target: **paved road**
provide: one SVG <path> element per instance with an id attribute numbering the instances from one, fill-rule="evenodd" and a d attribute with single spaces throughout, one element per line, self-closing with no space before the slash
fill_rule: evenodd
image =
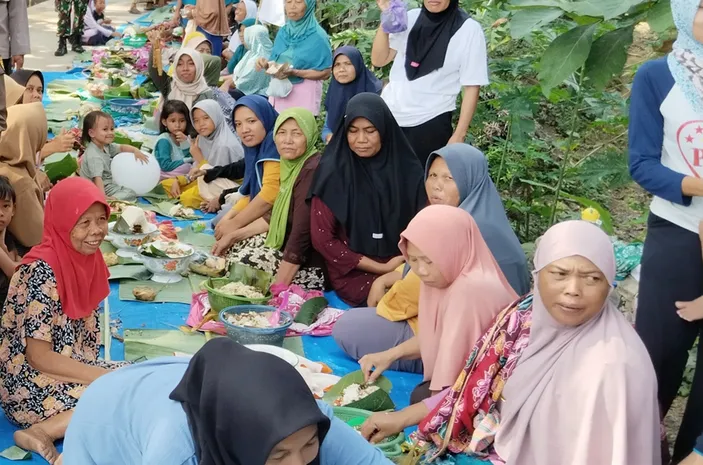
<path id="1" fill-rule="evenodd" d="M 55 57 L 54 52 L 57 46 L 56 26 L 57 22 L 57 14 L 54 10 L 54 0 L 48 0 L 29 8 L 28 14 L 29 18 L 31 47 L 32 54 L 25 56 L 25 68 L 49 71 L 64 71 L 71 68 L 75 54 L 71 52 L 62 57 Z M 112 19 L 116 27 L 137 17 L 128 13 L 131 0 L 108 0 L 106 16 Z"/>

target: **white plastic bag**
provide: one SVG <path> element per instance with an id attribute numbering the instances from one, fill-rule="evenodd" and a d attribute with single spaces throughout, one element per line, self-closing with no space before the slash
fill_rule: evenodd
<path id="1" fill-rule="evenodd" d="M 288 96 L 291 92 L 293 88 L 293 85 L 288 78 L 283 80 L 280 79 L 272 78 L 268 87 L 267 92 L 268 97 L 283 98 Z"/>

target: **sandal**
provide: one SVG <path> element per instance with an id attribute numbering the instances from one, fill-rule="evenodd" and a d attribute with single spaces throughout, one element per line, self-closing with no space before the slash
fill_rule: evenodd
<path id="1" fill-rule="evenodd" d="M 129 13 L 132 14 L 136 15 L 141 14 L 141 12 L 137 7 L 136 5 L 132 5 L 129 10 Z"/>

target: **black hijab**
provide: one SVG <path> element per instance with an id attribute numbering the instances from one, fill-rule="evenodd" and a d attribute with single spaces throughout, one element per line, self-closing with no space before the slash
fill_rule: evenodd
<path id="1" fill-rule="evenodd" d="M 406 59 L 405 66 L 407 78 L 411 81 L 429 74 L 443 66 L 450 40 L 455 33 L 460 29 L 469 16 L 466 12 L 459 8 L 459 0 L 450 0 L 450 4 L 445 10 L 438 13 L 430 13 L 423 4 L 420 14 L 409 34 L 406 51 Z"/>
<path id="2" fill-rule="evenodd" d="M 427 204 L 423 169 L 407 139 L 383 99 L 375 93 L 361 93 L 351 98 L 347 104 L 346 113 L 334 131 L 333 136 L 321 159 L 311 188 L 310 197 L 316 196 L 332 211 L 347 233 L 350 249 L 367 256 L 386 258 L 400 255 L 398 245 L 400 234 L 419 210 Z M 349 146 L 347 132 L 351 123 L 359 117 L 369 120 L 379 132 L 382 143 L 381 151 L 373 157 L 363 158 L 356 155 Z"/>
<path id="3" fill-rule="evenodd" d="M 263 465 L 274 447 L 282 440 L 305 427 L 316 424 L 321 445 L 330 427 L 330 420 L 319 408 L 310 390 L 298 372 L 286 362 L 270 354 L 253 351 L 226 338 L 217 338 L 206 343 L 192 358 L 182 380 L 171 394 L 170 399 L 181 402 L 187 416 L 195 445 L 198 465 Z M 320 465 L 319 455 L 311 465 Z"/>
<path id="4" fill-rule="evenodd" d="M 45 85 L 44 78 L 42 72 L 37 70 L 21 69 L 13 72 L 10 77 L 14 80 L 21 85 L 25 87 L 32 76 L 37 75 L 41 81 L 43 90 Z"/>

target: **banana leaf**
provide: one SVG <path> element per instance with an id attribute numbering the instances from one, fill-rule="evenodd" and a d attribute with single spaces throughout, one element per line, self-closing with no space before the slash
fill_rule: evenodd
<path id="1" fill-rule="evenodd" d="M 150 201 L 157 201 L 166 200 L 169 198 L 167 192 L 161 184 L 158 184 L 153 190 L 148 193 L 143 195 L 142 197 Z M 148 144 L 146 142 L 142 145 L 144 148 L 144 144 Z"/>
<path id="2" fill-rule="evenodd" d="M 294 321 L 306 325 L 310 325 L 316 320 L 318 316 L 328 305 L 327 299 L 323 297 L 315 297 L 303 303 Z"/>
<path id="3" fill-rule="evenodd" d="M 199 285 L 203 277 L 190 277 L 186 278 L 177 283 L 166 284 L 158 283 L 151 281 L 124 280 L 120 282 L 119 289 L 119 296 L 120 300 L 133 301 L 137 301 L 132 292 L 135 287 L 149 287 L 158 291 L 155 299 L 152 303 L 179 303 L 190 304 L 192 299 L 192 293 L 200 291 Z"/>
<path id="4" fill-rule="evenodd" d="M 162 202 L 153 203 L 146 205 L 140 205 L 143 209 L 152 211 L 158 214 L 166 217 L 173 218 L 179 220 L 193 220 L 198 219 L 201 217 L 196 215 L 186 217 L 176 216 L 171 215 L 170 211 L 177 203 L 170 201 L 160 201 Z"/>
<path id="5" fill-rule="evenodd" d="M 187 333 L 182 331 L 176 330 L 138 329 L 124 329 L 124 337 L 125 359 L 129 361 L 143 359 L 151 359 L 166 356 L 173 356 L 175 352 L 190 354 L 194 354 L 206 343 L 205 334 L 197 332 Z"/>
<path id="6" fill-rule="evenodd" d="M 388 394 L 392 388 L 392 383 L 385 376 L 380 376 L 374 384 L 380 388 L 376 391 L 363 398 L 343 406 L 347 407 L 377 412 L 395 409 L 395 405 Z M 355 371 L 345 376 L 336 384 L 323 396 L 323 400 L 334 407 L 334 403 L 338 398 L 342 396 L 344 389 L 353 384 L 364 384 L 364 375 L 362 371 Z"/>
<path id="7" fill-rule="evenodd" d="M 119 264 L 108 268 L 110 273 L 109 280 L 126 279 L 130 279 L 142 281 L 150 279 L 152 274 L 142 265 L 136 264 Z"/>
<path id="8" fill-rule="evenodd" d="M 178 234 L 179 241 L 193 246 L 199 249 L 203 249 L 209 251 L 216 242 L 214 235 L 194 232 L 191 227 L 185 227 Z"/>
<path id="9" fill-rule="evenodd" d="M 52 183 L 55 183 L 74 174 L 78 168 L 77 160 L 69 153 L 64 156 L 61 160 L 45 164 L 44 171 Z"/>
<path id="10" fill-rule="evenodd" d="M 0 457 L 10 460 L 14 461 L 31 460 L 32 456 L 31 452 L 29 452 L 16 446 L 12 446 L 0 452 Z"/>
<path id="11" fill-rule="evenodd" d="M 275 278 L 272 274 L 240 263 L 235 262 L 230 267 L 228 277 L 228 281 L 223 283 L 222 285 L 226 284 L 229 281 L 237 281 L 255 287 L 260 290 L 265 294 L 269 291 L 269 289 Z"/>

